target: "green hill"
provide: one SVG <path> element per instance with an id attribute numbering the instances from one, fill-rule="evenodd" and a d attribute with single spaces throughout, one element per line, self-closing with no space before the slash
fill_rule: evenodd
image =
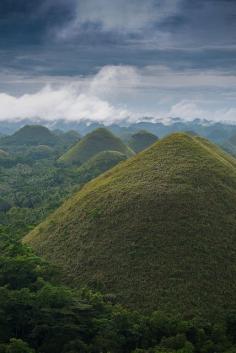
<path id="1" fill-rule="evenodd" d="M 117 137 L 111 133 L 111 132 L 104 128 L 100 128 L 95 130 L 87 135 L 64 154 L 59 158 L 58 162 L 65 164 L 74 164 L 79 166 L 94 156 L 98 153 L 104 151 L 116 151 L 126 155 L 128 158 L 134 154 L 132 150 L 128 147 Z"/>
<path id="2" fill-rule="evenodd" d="M 47 128 L 43 126 L 39 125 L 26 125 L 20 129 L 13 134 L 13 135 L 5 137 L 1 139 L 0 144 L 3 146 L 28 146 L 43 145 L 47 145 L 52 146 L 61 143 L 60 138 L 54 134 Z"/>
<path id="3" fill-rule="evenodd" d="M 133 134 L 132 134 L 128 142 L 129 147 L 134 151 L 137 153 L 138 153 L 149 147 L 153 144 L 158 140 L 158 137 L 155 135 L 149 132 L 144 130 L 141 130 L 137 132 Z"/>
<path id="4" fill-rule="evenodd" d="M 188 315 L 200 315 L 214 318 L 229 309 L 236 309 L 236 160 L 206 140 L 185 134 L 173 134 L 155 144 L 145 151 L 115 167 L 96 179 L 85 185 L 83 189 L 66 202 L 44 222 L 27 235 L 24 241 L 32 246 L 37 252 L 61 268 L 66 281 L 75 285 L 85 284 L 101 288 L 107 293 L 115 293 L 119 301 L 128 306 L 147 310 L 159 308 L 167 312 L 176 312 Z"/>
<path id="5" fill-rule="evenodd" d="M 80 140 L 81 140 L 81 136 L 80 135 L 77 131 L 73 130 L 69 130 L 69 131 L 62 133 L 61 136 L 62 140 L 64 141 L 66 145 L 71 146 Z"/>
<path id="6" fill-rule="evenodd" d="M 77 169 L 78 175 L 80 176 L 79 180 L 82 184 L 83 183 L 87 182 L 93 179 L 99 175 L 110 169 L 122 161 L 124 161 L 127 159 L 126 155 L 116 151 L 103 151 L 94 156 Z"/>

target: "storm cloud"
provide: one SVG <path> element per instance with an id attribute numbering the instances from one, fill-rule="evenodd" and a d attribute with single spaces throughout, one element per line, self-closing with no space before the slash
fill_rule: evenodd
<path id="1" fill-rule="evenodd" d="M 232 0 L 119 0 L 1 0 L 0 5 L 0 54 L 1 76 L 0 89 L 2 106 L 6 107 L 7 97 L 15 97 L 16 100 L 28 94 L 38 96 L 39 92 L 45 92 L 45 87 L 58 90 L 67 88 L 75 82 L 89 81 L 93 77 L 101 77 L 101 73 L 109 67 L 114 67 L 109 82 L 101 81 L 99 85 L 107 86 L 115 99 L 93 95 L 112 107 L 123 107 L 109 111 L 111 115 L 122 111 L 122 115 L 150 112 L 157 115 L 167 112 L 173 113 L 173 107 L 180 112 L 190 111 L 183 108 L 183 102 L 188 102 L 187 107 L 198 106 L 193 110 L 199 115 L 217 116 L 219 111 L 226 117 L 226 112 L 235 110 L 235 96 L 236 48 L 235 44 L 236 22 L 236 2 Z M 124 87 L 125 97 L 117 93 L 117 85 L 123 85 L 114 76 L 114 72 L 121 74 L 121 66 L 124 72 L 129 68 L 144 80 L 141 88 L 138 80 L 128 91 Z M 88 96 L 83 87 L 82 94 Z M 36 111 L 36 115 L 41 113 Z"/>

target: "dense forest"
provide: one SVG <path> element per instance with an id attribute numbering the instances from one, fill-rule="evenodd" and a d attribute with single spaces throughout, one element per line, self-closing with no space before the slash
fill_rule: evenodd
<path id="1" fill-rule="evenodd" d="M 185 134 L 162 140 L 147 150 L 158 138 L 143 131 L 122 138 L 100 129 L 84 137 L 72 130 L 68 133 L 54 132 L 39 126 L 27 126 L 10 136 L 5 136 L 0 139 L 0 343 L 0 353 L 205 353 L 236 353 L 236 308 L 232 305 L 217 317 L 182 313 L 177 306 L 175 312 L 164 310 L 156 305 L 154 309 L 143 310 L 141 301 L 134 307 L 113 292 L 106 292 L 102 286 L 86 285 L 78 275 L 72 287 L 62 271 L 47 255 L 47 261 L 21 240 L 40 224 L 35 232 L 43 232 L 41 223 L 60 206 L 63 212 L 76 209 L 78 200 L 85 195 L 81 219 L 95 232 L 101 230 L 97 237 L 106 233 L 109 221 L 103 224 L 103 208 L 96 209 L 97 200 L 109 208 L 113 190 L 120 192 L 128 209 L 128 196 L 137 197 L 135 190 L 142 196 L 143 208 L 140 212 L 132 205 L 131 209 L 139 215 L 134 219 L 137 224 L 142 221 L 142 227 L 137 229 L 129 218 L 130 234 L 135 231 L 139 235 L 145 230 L 143 220 L 154 230 L 153 220 L 156 215 L 147 209 L 147 204 L 157 197 L 156 190 L 150 183 L 154 183 L 165 189 L 169 184 L 169 192 L 175 188 L 175 193 L 164 199 L 166 203 L 174 201 L 176 206 L 184 184 L 188 192 L 192 187 L 199 190 L 197 206 L 200 210 L 206 200 L 212 201 L 211 196 L 214 188 L 221 192 L 221 198 L 214 199 L 224 213 L 234 196 L 236 160 L 205 140 Z M 151 248 L 137 247 L 133 239 L 127 245 L 132 265 L 136 253 L 151 259 Z M 60 226 L 56 217 L 50 224 L 50 235 L 56 234 Z M 169 235 L 165 208 L 161 216 L 162 226 Z M 188 193 L 187 203 L 191 211 L 195 206 L 193 193 Z M 190 226 L 200 231 L 210 228 L 209 224 L 200 225 L 196 222 Z M 227 234 L 234 230 L 234 219 L 228 216 Z M 76 163 L 62 163 L 64 156 L 76 156 Z M 181 231 L 183 222 L 177 212 L 173 227 L 179 222 Z M 217 207 L 219 230 L 222 225 L 221 221 L 226 215 L 222 215 Z M 209 223 L 216 216 L 213 209 L 206 217 Z M 140 265 L 148 276 L 149 269 L 144 260 Z M 120 200 L 113 198 L 114 203 L 121 214 Z M 110 225 L 115 235 L 117 227 L 114 220 Z M 65 223 L 61 229 L 69 229 L 74 223 Z M 176 174 L 172 171 L 176 158 L 178 166 Z M 228 247 L 227 238 L 222 231 L 221 235 Z M 217 234 L 215 241 L 216 247 L 221 241 Z M 216 293 L 217 277 L 212 286 Z M 202 166 L 196 179 L 199 162 Z M 212 185 L 210 192 L 205 192 L 208 185 Z M 92 259 L 88 263 L 94 272 Z M 202 251 L 208 252 L 205 242 Z M 158 170 L 158 184 L 154 177 Z M 96 149 L 93 143 L 93 135 L 96 139 Z M 227 286 L 224 295 L 231 291 Z M 172 257 L 167 259 L 172 265 Z M 127 283 L 121 282 L 124 289 Z M 182 170 L 187 176 L 184 180 Z M 194 243 L 196 249 L 201 245 Z M 113 270 L 111 261 L 108 266 Z M 194 296 L 186 301 L 195 300 Z M 100 177 L 88 184 L 95 177 Z M 182 296 L 182 303 L 187 300 Z M 225 266 L 230 266 L 226 260 Z M 144 205 L 148 214 L 144 212 Z M 214 259 L 209 257 L 213 264 Z"/>

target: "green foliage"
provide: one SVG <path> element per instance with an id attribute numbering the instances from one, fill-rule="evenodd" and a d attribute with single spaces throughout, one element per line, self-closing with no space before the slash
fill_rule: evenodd
<path id="1" fill-rule="evenodd" d="M 144 310 L 154 310 L 158 307 L 166 312 L 180 313 L 191 317 L 196 315 L 211 317 L 221 316 L 227 309 L 236 307 L 236 260 L 235 256 L 236 212 L 236 161 L 215 146 L 203 139 L 185 134 L 174 134 L 158 142 L 152 147 L 116 167 L 89 183 L 79 192 L 67 201 L 43 223 L 29 234 L 24 241 L 32 245 L 37 252 L 61 268 L 68 283 L 88 285 L 94 288 L 102 288 L 104 292 L 115 294 L 121 303 L 133 308 L 139 307 Z"/>
<path id="2" fill-rule="evenodd" d="M 138 153 L 144 150 L 149 147 L 156 142 L 157 142 L 158 138 L 157 136 L 149 132 L 144 130 L 141 130 L 137 132 L 133 134 L 132 134 L 128 142 L 129 147 L 135 152 Z"/>
<path id="3" fill-rule="evenodd" d="M 39 146 L 34 146 L 30 148 L 29 149 L 27 155 L 28 158 L 35 160 L 49 158 L 53 156 L 54 152 L 54 150 L 50 147 L 46 145 L 37 145 Z"/>
<path id="4" fill-rule="evenodd" d="M 22 234 L 27 233 L 33 226 L 37 224 L 45 218 L 47 214 L 59 206 L 66 196 L 69 195 L 79 187 L 79 178 L 76 172 L 68 169 L 61 169 L 50 159 L 37 160 L 31 162 L 17 163 L 11 166 L 5 167 L 0 164 L 0 225 L 7 225 L 14 232 Z"/>
<path id="5" fill-rule="evenodd" d="M 116 151 L 126 155 L 128 157 L 132 156 L 134 153 L 131 149 L 124 144 L 121 140 L 106 129 L 100 128 L 92 132 L 87 135 L 64 154 L 59 158 L 58 162 L 64 164 L 73 164 L 79 166 L 100 152 L 107 151 Z"/>
<path id="6" fill-rule="evenodd" d="M 75 191 L 80 189 L 83 184 L 112 167 L 120 161 L 127 157 L 118 152 L 109 151 L 99 154 L 83 165 L 78 171 L 69 167 L 62 168 L 55 162 L 58 157 L 58 152 L 64 146 L 68 146 L 74 141 L 79 139 L 78 132 L 70 131 L 60 135 L 60 140 L 63 143 L 58 147 L 43 145 L 16 145 L 12 146 L 11 142 L 5 145 L 9 148 L 17 149 L 11 157 L 5 152 L 3 153 L 9 157 L 0 160 L 0 225 L 8 225 L 12 232 L 21 235 L 26 233 L 39 223 L 52 211 L 60 205 L 65 198 Z M 41 127 L 37 126 L 19 130 L 15 135 L 29 135 L 29 128 L 41 131 Z M 42 139 L 39 135 L 38 140 Z"/>
<path id="7" fill-rule="evenodd" d="M 35 350 L 30 348 L 28 344 L 20 339 L 16 339 L 12 338 L 10 341 L 10 342 L 6 347 L 6 353 L 34 353 L 35 351 Z"/>

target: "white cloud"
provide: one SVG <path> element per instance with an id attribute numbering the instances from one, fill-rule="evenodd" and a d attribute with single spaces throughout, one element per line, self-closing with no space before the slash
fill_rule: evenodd
<path id="1" fill-rule="evenodd" d="M 181 117 L 181 118 L 190 120 L 196 118 L 202 118 L 206 117 L 204 116 L 206 112 L 197 106 L 197 104 L 191 101 L 183 100 L 172 106 L 169 112 L 169 116 L 174 117 Z"/>
<path id="2" fill-rule="evenodd" d="M 0 120 L 22 118 L 37 118 L 53 120 L 61 118 L 71 120 L 81 120 L 86 119 L 94 121 L 107 122 L 117 121 L 127 119 L 131 114 L 126 109 L 116 108 L 108 102 L 100 99 L 97 97 L 83 93 L 79 93 L 71 86 L 66 86 L 55 90 L 50 87 L 47 87 L 34 94 L 24 95 L 20 97 L 16 97 L 4 94 L 0 94 Z"/>
<path id="3" fill-rule="evenodd" d="M 205 109 L 200 106 L 202 105 L 193 101 L 185 100 L 183 100 L 179 102 L 172 106 L 168 113 L 168 116 L 173 117 L 179 117 L 185 120 L 190 120 L 190 121 L 196 118 L 207 119 L 213 121 L 223 121 L 231 123 L 236 123 L 236 108 L 223 109 L 219 109 L 214 111 L 210 111 L 209 109 Z"/>
<path id="4" fill-rule="evenodd" d="M 130 66 L 105 66 L 93 76 L 72 78 L 71 82 L 61 78 L 53 78 L 52 84 L 44 84 L 48 78 L 40 78 L 43 87 L 34 92 L 17 96 L 0 92 L 0 120 L 10 119 L 37 118 L 52 120 L 58 119 L 99 121 L 105 123 L 111 123 L 125 120 L 134 121 L 143 116 L 151 116 L 164 119 L 170 116 L 179 117 L 184 119 L 203 118 L 218 120 L 236 121 L 236 108 L 232 96 L 236 87 L 236 78 L 221 72 L 207 71 L 199 75 L 198 72 L 192 71 L 179 72 L 173 71 L 166 67 L 154 66 L 141 69 Z M 229 96 L 222 94 L 224 88 Z M 13 78 L 10 85 L 14 85 Z M 227 90 L 231 86 L 231 93 Z M 219 90 L 218 96 L 214 93 Z M 210 97 L 208 91 L 212 93 Z"/>

